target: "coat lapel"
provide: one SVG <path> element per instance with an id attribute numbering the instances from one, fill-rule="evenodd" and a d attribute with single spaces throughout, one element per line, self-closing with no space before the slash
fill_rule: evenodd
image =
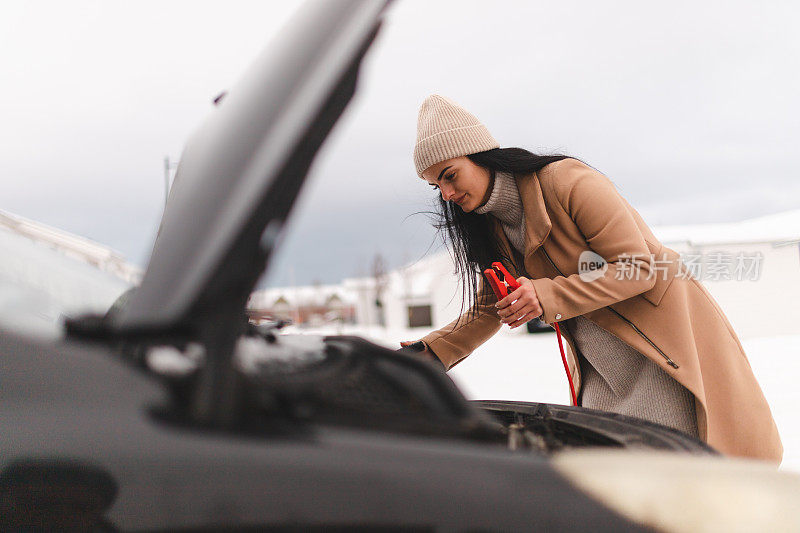
<path id="1" fill-rule="evenodd" d="M 517 183 L 523 208 L 526 230 L 525 254 L 526 259 L 538 249 L 549 234 L 552 226 L 551 221 L 547 213 L 539 179 L 535 172 L 531 174 L 517 177 Z"/>
<path id="2" fill-rule="evenodd" d="M 525 235 L 525 250 L 524 259 L 528 258 L 538 249 L 549 234 L 552 227 L 551 221 L 546 211 L 545 203 L 537 174 L 533 173 L 528 175 L 518 176 L 516 180 L 523 208 L 524 218 L 526 230 Z M 493 224 L 495 237 L 500 243 L 500 247 L 505 253 L 507 257 L 515 257 L 513 249 L 498 219 L 494 216 L 490 217 Z M 517 277 L 523 274 L 516 273 Z"/>

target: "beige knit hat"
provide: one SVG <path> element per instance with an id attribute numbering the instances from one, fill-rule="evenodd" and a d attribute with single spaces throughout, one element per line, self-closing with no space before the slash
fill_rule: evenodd
<path id="1" fill-rule="evenodd" d="M 422 172 L 430 166 L 445 160 L 488 150 L 499 147 L 499 143 L 495 140 L 486 127 L 473 115 L 451 100 L 438 94 L 432 94 L 425 99 L 420 108 L 418 117 L 417 140 L 414 150 L 414 161 L 418 175 L 422 178 Z"/>

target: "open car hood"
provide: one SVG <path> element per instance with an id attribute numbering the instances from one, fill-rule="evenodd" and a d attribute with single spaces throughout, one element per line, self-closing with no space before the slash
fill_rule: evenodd
<path id="1" fill-rule="evenodd" d="M 197 331 L 223 314 L 242 313 L 247 299 L 267 263 L 306 176 L 313 157 L 353 95 L 360 63 L 378 30 L 387 1 L 365 0 L 307 1 L 224 98 L 186 145 L 150 261 L 142 282 L 122 311 L 113 317 L 111 327 L 121 333 L 175 330 Z"/>

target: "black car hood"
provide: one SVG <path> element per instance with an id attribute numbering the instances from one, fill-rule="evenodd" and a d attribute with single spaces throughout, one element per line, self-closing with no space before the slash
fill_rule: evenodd
<path id="1" fill-rule="evenodd" d="M 141 284 L 122 311 L 114 316 L 112 327 L 121 332 L 173 329 L 179 327 L 196 330 L 224 310 L 228 313 L 242 312 L 249 294 L 266 265 L 315 154 L 354 93 L 359 64 L 377 32 L 386 3 L 369 0 L 308 1 L 228 93 L 186 145 L 150 261 Z"/>

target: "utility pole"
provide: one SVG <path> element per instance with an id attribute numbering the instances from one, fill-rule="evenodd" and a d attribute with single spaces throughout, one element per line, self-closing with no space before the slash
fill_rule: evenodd
<path id="1" fill-rule="evenodd" d="M 164 175 L 165 195 L 164 199 L 165 205 L 165 210 L 167 203 L 168 199 L 170 190 L 170 173 L 171 169 L 177 167 L 177 163 L 170 163 L 170 159 L 169 156 L 165 156 L 164 161 Z"/>

